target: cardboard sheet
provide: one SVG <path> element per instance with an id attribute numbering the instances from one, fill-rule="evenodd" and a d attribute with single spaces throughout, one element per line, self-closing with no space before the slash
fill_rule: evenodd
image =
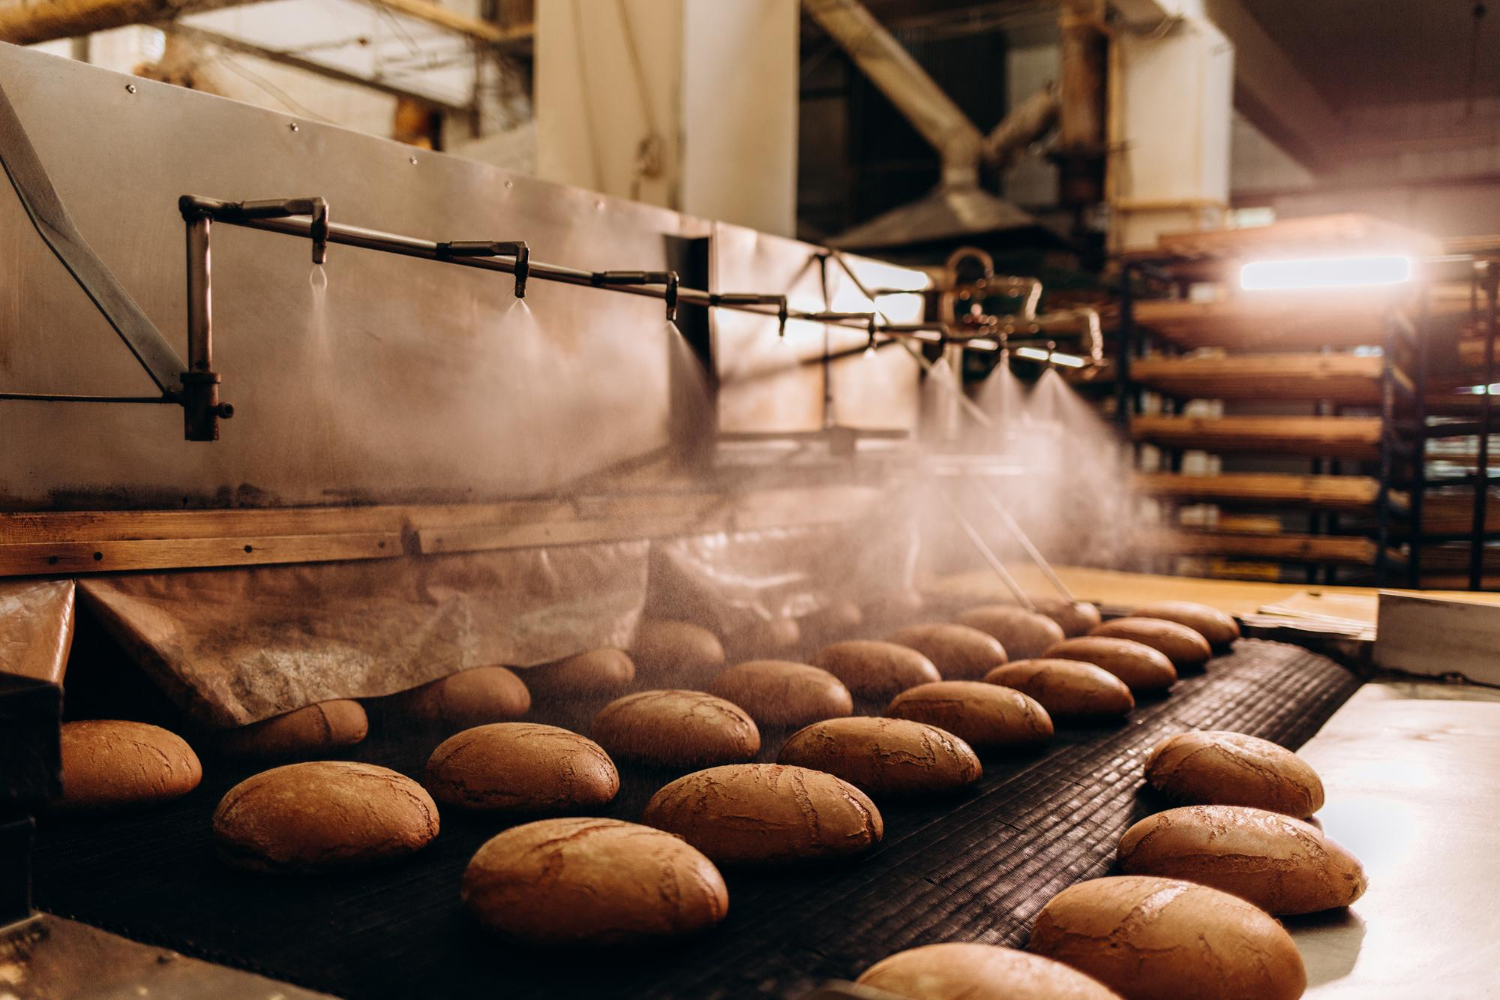
<path id="1" fill-rule="evenodd" d="M 54 684 L 62 684 L 73 636 L 75 616 L 75 586 L 72 580 L 25 580 L 0 581 L 0 671 Z"/>
<path id="2" fill-rule="evenodd" d="M 220 727 L 243 725 L 332 698 L 375 697 L 398 692 L 472 667 L 497 664 L 531 666 L 595 648 L 628 645 L 646 599 L 647 541 L 473 553 L 428 558 L 133 574 L 80 581 L 84 603 L 172 700 L 202 723 Z"/>

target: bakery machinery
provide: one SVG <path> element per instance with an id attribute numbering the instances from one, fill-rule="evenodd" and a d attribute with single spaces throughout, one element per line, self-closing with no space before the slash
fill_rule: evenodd
<path id="1" fill-rule="evenodd" d="M 1001 350 L 1010 335 L 1052 338 L 1031 286 L 982 277 L 1025 293 L 1019 320 L 987 322 L 935 294 L 925 273 L 533 179 L 12 47 L 0 47 L 0 150 L 11 187 L 0 189 L 1 256 L 0 683 L 2 985 L 23 995 L 290 996 L 876 996 L 846 984 L 879 958 L 909 946 L 953 939 L 1020 946 L 1043 903 L 1064 886 L 1108 871 L 1119 834 L 1142 814 L 1138 767 L 1151 745 L 1186 727 L 1233 729 L 1297 747 L 1359 686 L 1344 667 L 1296 647 L 1246 640 L 1115 725 L 1061 725 L 1045 747 L 985 759 L 983 778 L 963 796 L 884 805 L 885 839 L 859 859 L 770 870 L 727 870 L 728 918 L 686 943 L 585 954 L 521 947 L 486 933 L 467 916 L 458 891 L 465 864 L 510 821 L 444 808 L 437 839 L 399 864 L 300 878 L 248 873 L 216 858 L 210 819 L 225 791 L 266 766 L 222 751 L 224 735 L 314 704 L 360 699 L 370 736 L 332 754 L 418 776 L 441 736 L 403 717 L 392 698 L 468 669 L 504 664 L 520 674 L 594 649 L 633 649 L 643 619 L 684 619 L 714 632 L 731 658 L 803 659 L 833 639 L 880 638 L 911 621 L 951 619 L 965 600 L 923 588 L 939 528 L 1023 606 L 1077 602 L 1031 535 L 1033 471 L 992 437 L 952 431 L 941 414 L 994 431 L 999 418 L 961 395 L 959 350 Z M 200 752 L 202 783 L 176 800 L 120 813 L 59 813 L 59 719 L 134 718 L 180 732 Z M 527 718 L 584 732 L 609 695 L 535 689 Z M 671 774 L 628 763 L 604 815 L 633 822 Z M 1082 356 L 1098 360 L 1098 316 L 1081 312 Z M 757 759 L 773 762 L 790 731 L 766 726 Z M 1017 562 L 1041 572 L 1041 590 L 1017 582 Z M 635 688 L 656 687 L 643 657 Z"/>

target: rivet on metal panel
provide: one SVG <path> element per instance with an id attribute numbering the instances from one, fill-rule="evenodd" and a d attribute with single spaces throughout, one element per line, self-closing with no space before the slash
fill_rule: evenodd
<path id="1" fill-rule="evenodd" d="M 132 83 L 128 83 L 125 88 L 129 94 L 133 94 L 137 93 L 137 87 Z"/>
<path id="2" fill-rule="evenodd" d="M 415 156 L 410 156 L 408 160 L 409 163 L 414 166 L 418 164 L 418 158 Z"/>
<path id="3" fill-rule="evenodd" d="M 595 205 L 596 210 L 603 210 L 605 206 L 604 200 L 596 200 Z"/>
<path id="4" fill-rule="evenodd" d="M 507 179 L 504 183 L 504 187 L 507 189 L 513 188 L 513 180 Z"/>
<path id="5" fill-rule="evenodd" d="M 294 133 L 299 131 L 298 123 L 294 122 L 290 122 L 288 125 L 289 130 Z"/>

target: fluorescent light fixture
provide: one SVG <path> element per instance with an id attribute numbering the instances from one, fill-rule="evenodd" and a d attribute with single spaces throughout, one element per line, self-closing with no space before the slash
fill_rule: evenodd
<path id="1" fill-rule="evenodd" d="M 1047 362 L 1068 367 L 1081 368 L 1085 366 L 1085 360 L 1076 356 L 1054 352 L 1049 354 L 1046 350 L 1029 347 L 1022 347 L 1013 351 L 1017 356 L 1031 360 Z"/>
<path id="2" fill-rule="evenodd" d="M 1246 262 L 1241 269 L 1240 284 L 1244 290 L 1276 290 L 1365 287 L 1400 284 L 1412 279 L 1413 260 L 1407 255 L 1372 256 Z"/>
<path id="3" fill-rule="evenodd" d="M 972 347 L 976 349 L 992 351 L 1000 349 L 997 341 L 987 338 L 972 338 L 964 342 L 964 346 Z"/>

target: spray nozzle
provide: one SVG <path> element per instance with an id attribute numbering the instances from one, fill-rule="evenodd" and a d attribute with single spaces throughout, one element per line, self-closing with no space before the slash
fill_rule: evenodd
<path id="1" fill-rule="evenodd" d="M 514 258 L 515 294 L 516 298 L 524 298 L 529 270 L 529 247 L 525 241 L 451 241 L 437 244 L 437 253 L 440 258 L 467 257 L 497 257 L 508 256 Z"/>
<path id="2" fill-rule="evenodd" d="M 321 197 L 278 199 L 224 203 L 214 202 L 190 196 L 185 196 L 179 200 L 179 208 L 184 216 L 204 215 L 228 222 L 239 222 L 249 220 L 284 218 L 305 215 L 311 218 L 309 233 L 312 243 L 312 261 L 316 266 L 326 263 L 330 232 L 329 209 L 327 201 Z"/>
<path id="3" fill-rule="evenodd" d="M 725 306 L 734 307 L 773 305 L 777 306 L 778 336 L 784 337 L 789 314 L 788 299 L 786 295 L 747 293 L 709 293 L 708 302 L 711 307 Z"/>
<path id="4" fill-rule="evenodd" d="M 675 322 L 678 303 L 680 280 L 677 271 L 597 271 L 590 274 L 591 284 L 597 287 L 632 286 L 641 285 L 665 285 L 663 298 L 665 303 L 668 322 Z"/>

